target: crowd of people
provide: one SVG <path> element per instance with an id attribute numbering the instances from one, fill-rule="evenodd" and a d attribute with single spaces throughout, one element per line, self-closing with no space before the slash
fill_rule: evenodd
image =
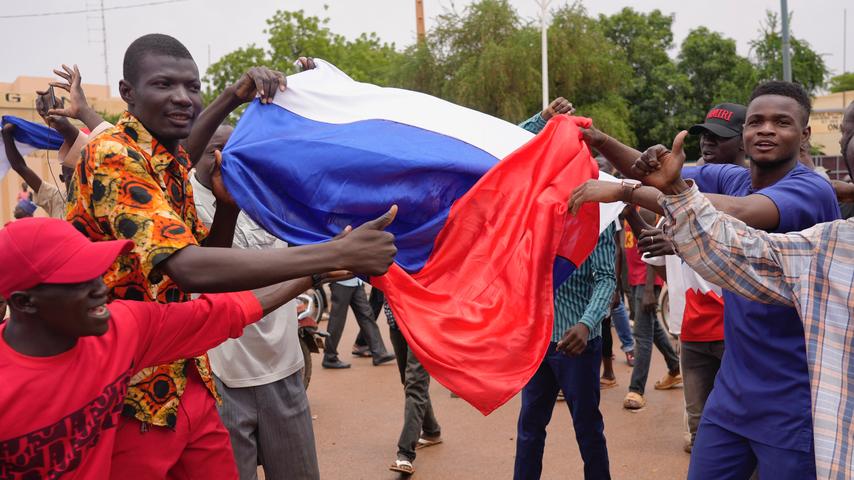
<path id="1" fill-rule="evenodd" d="M 290 248 L 240 211 L 222 180 L 220 152 L 234 130 L 223 122 L 240 106 L 257 98 L 265 104 L 288 85 L 283 73 L 253 66 L 203 109 L 198 68 L 188 50 L 173 37 L 153 33 L 133 41 L 125 53 L 120 93 L 128 108 L 115 125 L 108 124 L 87 104 L 78 68 L 63 66 L 53 86 L 68 92 L 68 105 L 53 105 L 40 95 L 37 108 L 47 124 L 63 136 L 61 188 L 33 173 L 15 147 L 13 124 L 3 126 L 4 144 L 12 169 L 24 179 L 13 221 L 0 231 L 0 314 L 10 313 L 0 325 L 0 373 L 6 381 L 0 393 L 0 478 L 256 478 L 259 464 L 269 479 L 320 477 L 310 410 L 302 379 L 303 359 L 297 332 L 295 296 L 330 283 L 332 302 L 322 367 L 348 369 L 338 350 L 349 308 L 361 330 L 351 353 L 380 364 L 396 361 L 405 399 L 404 420 L 391 470 L 412 475 L 417 450 L 442 442 L 441 428 L 430 400 L 430 375 L 410 348 L 380 290 L 367 293 L 359 276 L 382 275 L 395 259 L 394 236 L 383 230 L 394 221 L 396 209 L 320 244 Z M 575 190 L 568 204 L 572 213 L 588 202 L 625 202 L 622 216 L 602 231 L 592 253 L 554 293 L 554 331 L 539 369 L 522 390 L 513 478 L 540 479 L 547 427 L 558 399 L 563 399 L 571 415 L 586 479 L 611 478 L 600 390 L 619 387 L 614 371 L 614 332 L 632 372 L 622 407 L 642 410 L 654 347 L 662 354 L 668 371 L 653 386 L 661 391 L 683 386 L 690 479 L 808 478 L 837 479 L 854 477 L 852 371 L 851 291 L 854 280 L 854 224 L 841 219 L 840 203 L 854 199 L 852 183 L 830 180 L 808 159 L 810 98 L 799 84 L 775 81 L 757 85 L 748 104 L 723 103 L 712 106 L 703 120 L 676 136 L 671 149 L 659 145 L 641 152 L 592 127 L 580 129 L 585 141 L 598 155 L 600 170 L 622 177 L 621 181 L 590 180 Z M 554 115 L 574 115 L 574 105 L 559 97 L 519 126 L 536 135 Z M 843 114 L 841 149 L 850 174 L 854 179 L 854 102 Z M 689 134 L 698 137 L 702 156 L 695 166 L 685 166 L 684 141 Z M 387 351 L 378 323 L 382 311 L 388 322 L 393 353 Z M 660 319 L 659 300 L 666 281 L 669 303 L 667 326 Z M 53 395 L 60 385 L 70 385 L 63 403 Z M 299 58 L 302 69 L 315 68 L 311 58 Z M 83 122 L 89 133 L 80 131 L 68 118 Z M 31 218 L 39 206 L 48 217 Z"/>

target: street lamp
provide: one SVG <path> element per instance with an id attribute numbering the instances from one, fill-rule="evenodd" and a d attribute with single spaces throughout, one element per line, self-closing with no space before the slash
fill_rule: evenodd
<path id="1" fill-rule="evenodd" d="M 542 72 L 541 78 L 542 80 L 542 96 L 543 107 L 544 111 L 549 105 L 548 84 L 548 46 L 547 42 L 548 14 L 548 8 L 552 0 L 535 0 L 535 3 L 540 7 L 541 11 L 540 17 L 541 23 L 541 42 Z"/>

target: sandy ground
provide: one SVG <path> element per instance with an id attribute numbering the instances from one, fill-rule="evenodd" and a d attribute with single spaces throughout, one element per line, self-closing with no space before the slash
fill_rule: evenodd
<path id="1" fill-rule="evenodd" d="M 387 468 L 395 459 L 397 439 L 402 422 L 404 398 L 395 363 L 374 367 L 370 359 L 350 358 L 349 351 L 358 329 L 351 313 L 339 350 L 353 366 L 346 370 L 325 370 L 320 368 L 320 356 L 314 355 L 315 371 L 308 393 L 313 415 L 321 478 L 332 480 L 381 480 L 402 478 Z M 690 455 L 683 452 L 683 398 L 681 388 L 668 391 L 655 391 L 652 384 L 665 372 L 663 357 L 655 350 L 647 390 L 647 408 L 634 414 L 621 407 L 631 372 L 617 348 L 616 370 L 619 386 L 603 392 L 601 408 L 605 419 L 612 478 L 637 480 L 685 479 Z M 449 391 L 436 382 L 431 382 L 431 393 L 434 409 L 443 430 L 444 443 L 419 451 L 413 479 L 511 479 L 515 452 L 516 423 L 520 402 L 519 395 L 486 418 L 464 401 L 450 396 Z M 549 427 L 542 479 L 583 479 L 583 466 L 575 439 L 570 415 L 564 403 L 559 402 Z M 381 315 L 380 328 L 389 347 L 387 324 Z"/>

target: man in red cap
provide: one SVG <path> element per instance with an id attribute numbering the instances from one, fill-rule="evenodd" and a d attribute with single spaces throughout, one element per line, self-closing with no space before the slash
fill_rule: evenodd
<path id="1" fill-rule="evenodd" d="M 199 354 L 229 338 L 240 337 L 245 327 L 312 286 L 312 278 L 296 279 L 262 291 L 206 295 L 192 302 L 161 304 L 153 302 L 116 301 L 108 304 L 108 289 L 101 277 L 119 256 L 132 250 L 133 242 L 126 240 L 91 242 L 68 223 L 57 219 L 31 218 L 10 223 L 0 233 L 0 297 L 8 299 L 12 317 L 0 324 L 0 376 L 4 382 L 0 394 L 0 478 L 38 478 L 105 479 L 110 477 L 112 450 L 130 376 L 141 368 Z"/>

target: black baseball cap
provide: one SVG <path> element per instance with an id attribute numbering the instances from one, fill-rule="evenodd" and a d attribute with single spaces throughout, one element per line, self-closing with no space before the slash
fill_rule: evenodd
<path id="1" fill-rule="evenodd" d="M 697 135 L 708 132 L 723 138 L 731 138 L 742 134 L 747 108 L 743 105 L 731 103 L 723 103 L 714 106 L 707 114 L 704 123 L 693 125 L 689 130 L 690 135 Z"/>

